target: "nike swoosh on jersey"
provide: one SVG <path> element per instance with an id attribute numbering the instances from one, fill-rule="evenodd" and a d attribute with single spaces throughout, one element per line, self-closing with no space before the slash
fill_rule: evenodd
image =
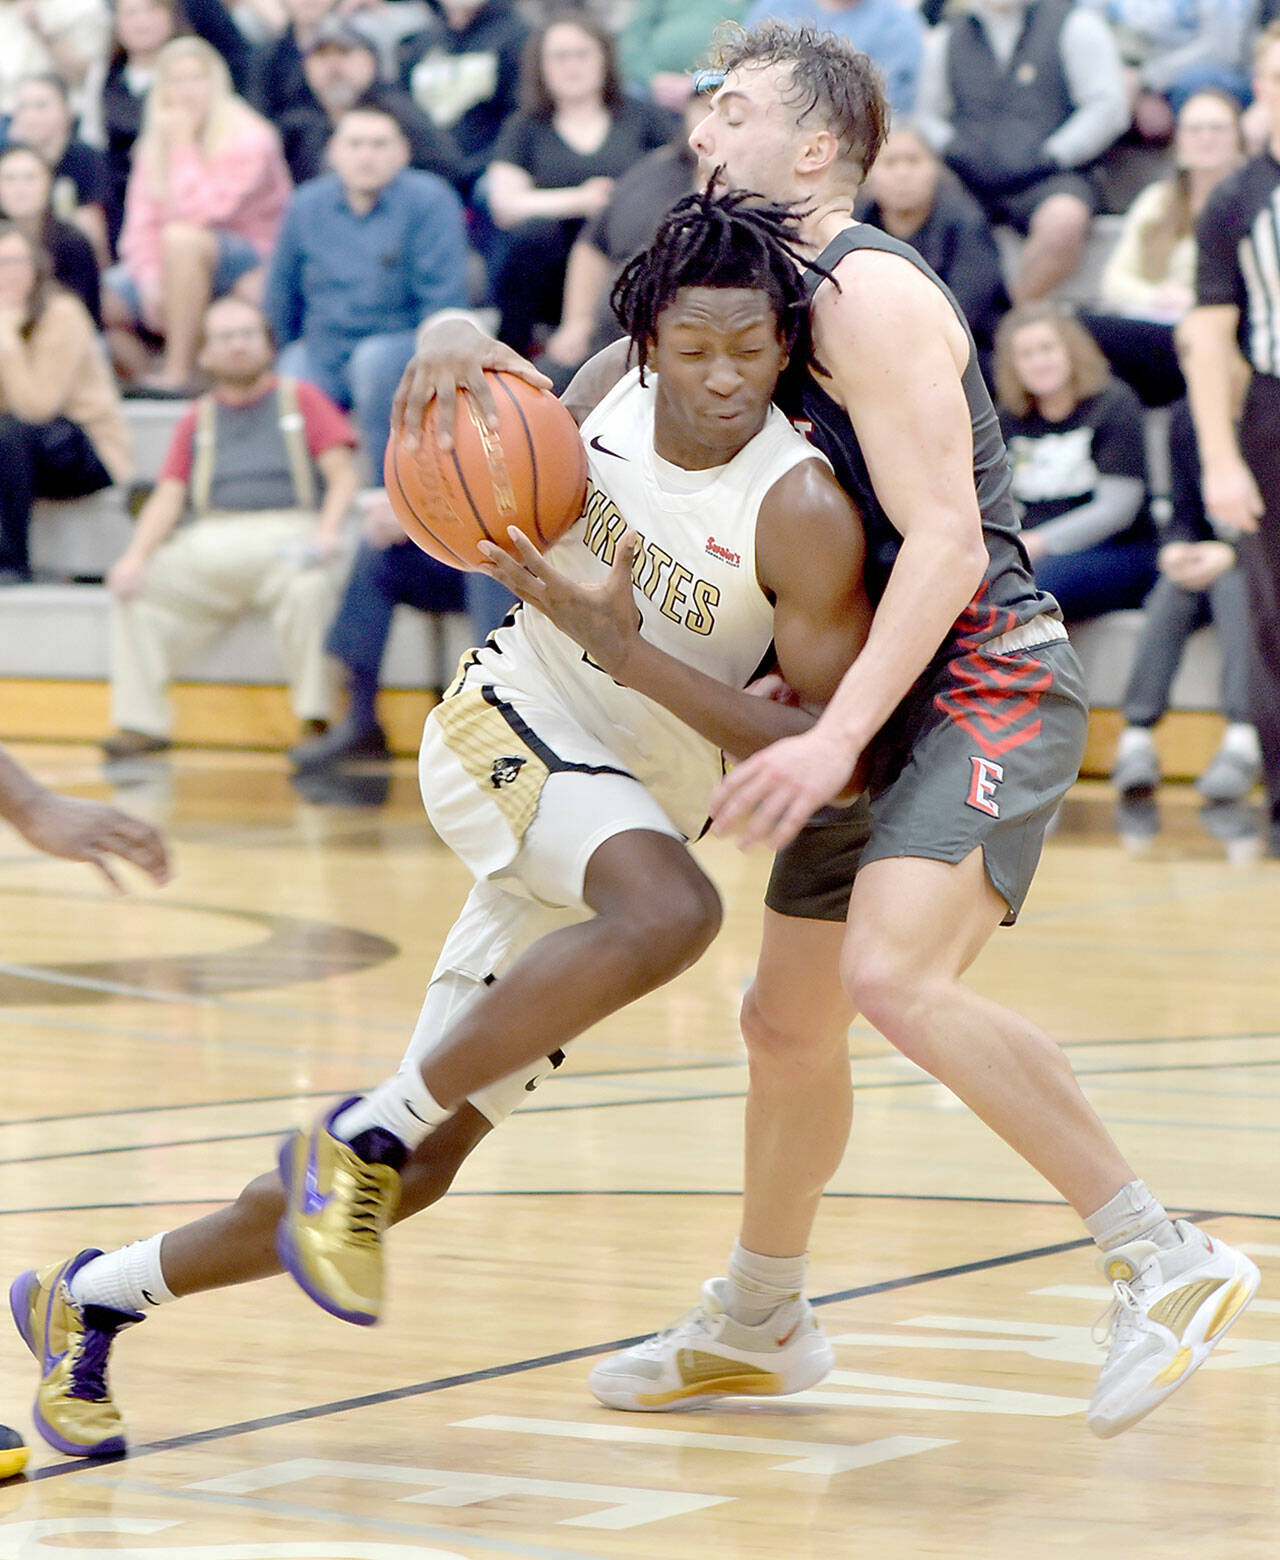
<path id="1" fill-rule="evenodd" d="M 590 447 L 605 455 L 625 461 L 630 458 L 603 445 L 600 441 L 599 436 L 593 436 L 589 441 Z"/>

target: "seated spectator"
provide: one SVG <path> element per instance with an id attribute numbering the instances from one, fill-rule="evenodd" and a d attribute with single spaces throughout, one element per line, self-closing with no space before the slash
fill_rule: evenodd
<path id="1" fill-rule="evenodd" d="M 315 103 L 290 110 L 279 123 L 286 157 L 295 184 L 300 184 L 326 171 L 325 152 L 340 115 L 351 107 L 368 106 L 384 109 L 399 123 L 410 149 L 410 166 L 439 176 L 462 191 L 465 187 L 462 158 L 449 133 L 438 128 L 417 106 L 404 88 L 379 79 L 379 63 L 374 43 L 345 22 L 331 19 L 317 30 L 303 56 L 303 73 Z"/>
<path id="2" fill-rule="evenodd" d="M 646 97 L 672 112 L 682 112 L 692 93 L 692 75 L 707 53 L 714 30 L 724 21 L 741 21 L 750 0 L 652 0 L 637 0 L 617 39 L 618 69 L 628 90 L 638 97 Z M 897 10 L 899 0 L 889 0 Z"/>
<path id="3" fill-rule="evenodd" d="M 177 395 L 190 393 L 201 322 L 209 300 L 235 290 L 242 296 L 255 297 L 261 292 L 263 263 L 272 250 L 288 198 L 290 182 L 275 129 L 233 94 L 228 71 L 220 56 L 200 38 L 178 38 L 160 52 L 127 192 L 119 262 L 105 277 L 104 312 L 108 326 L 127 329 L 138 322 L 165 339 L 161 373 L 146 381 L 149 387 Z"/>
<path id="4" fill-rule="evenodd" d="M 13 113 L 17 82 L 35 73 L 56 72 L 78 94 L 90 66 L 105 50 L 110 24 L 107 0 L 8 0 L 0 6 L 0 117 Z"/>
<path id="5" fill-rule="evenodd" d="M 91 319 L 78 299 L 50 279 L 47 257 L 24 231 L 13 223 L 0 222 L 0 447 L 0 584 L 29 579 L 28 536 L 32 503 L 37 498 L 77 498 L 129 480 L 132 467 L 128 435 L 119 406 L 117 392 Z"/>
<path id="6" fill-rule="evenodd" d="M 139 516 L 133 540 L 106 577 L 111 596 L 111 705 L 115 732 L 102 744 L 109 759 L 162 751 L 170 745 L 172 718 L 166 690 L 172 677 L 239 616 L 256 609 L 269 612 L 286 668 L 295 712 L 306 730 L 318 731 L 329 716 L 331 684 L 322 643 L 338 597 L 341 528 L 358 486 L 353 433 L 345 418 L 318 389 L 277 376 L 271 331 L 260 309 L 243 299 L 227 298 L 210 305 L 203 323 L 200 365 L 214 385 L 178 423 L 160 479 Z"/>
<path id="7" fill-rule="evenodd" d="M 74 137 L 74 122 L 65 82 L 55 74 L 46 73 L 23 78 L 16 88 L 14 112 L 8 126 L 8 140 L 34 148 L 52 171 L 51 209 L 54 216 L 65 222 L 74 222 L 91 241 L 100 264 L 107 264 L 110 255 L 105 214 L 106 169 L 102 153 Z"/>
<path id="8" fill-rule="evenodd" d="M 895 116 L 912 112 L 915 106 L 926 26 L 918 10 L 900 0 L 754 0 L 747 12 L 744 24 L 749 28 L 771 19 L 793 26 L 809 25 L 817 30 L 836 33 L 874 61 L 882 73 L 889 102 Z"/>
<path id="9" fill-rule="evenodd" d="M 1177 168 L 1172 177 L 1147 186 L 1130 205 L 1119 239 L 1106 264 L 1099 286 L 1100 310 L 1081 317 L 1118 375 L 1126 380 L 1147 406 L 1162 406 L 1181 398 L 1186 392 L 1175 343 L 1175 327 L 1195 302 L 1195 222 L 1210 193 L 1245 158 L 1239 105 L 1232 96 L 1212 88 L 1189 96 L 1178 113 L 1174 150 Z"/>
<path id="10" fill-rule="evenodd" d="M 110 250 L 114 253 L 123 220 L 125 194 L 132 166 L 134 145 L 140 131 L 145 100 L 155 78 L 155 61 L 163 46 L 186 30 L 176 0 L 116 0 L 111 49 L 99 72 L 89 74 L 80 131 L 89 143 L 101 148 L 106 166 L 105 202 Z"/>
<path id="11" fill-rule="evenodd" d="M 859 218 L 912 245 L 953 292 L 968 322 L 984 364 L 989 358 L 999 317 L 1009 308 L 998 248 L 983 209 L 941 164 L 918 129 L 908 121 L 893 127 L 863 186 L 870 203 L 858 209 Z"/>
<path id="12" fill-rule="evenodd" d="M 92 67 L 86 79 L 80 134 L 85 142 L 102 150 L 106 163 L 106 210 L 110 247 L 114 253 L 122 226 L 125 195 L 132 166 L 134 144 L 141 128 L 144 105 L 155 76 L 156 61 L 161 49 L 176 36 L 193 34 L 204 37 L 226 59 L 238 89 L 243 81 L 242 61 L 236 62 L 247 46 L 222 0 L 135 0 L 115 0 L 113 32 L 107 55 Z"/>
<path id="13" fill-rule="evenodd" d="M 288 113 L 299 107 L 315 107 L 315 102 L 303 71 L 303 57 L 322 25 L 336 11 L 335 0 L 282 0 L 289 24 L 274 38 L 255 52 L 249 96 L 255 107 L 277 126 Z"/>
<path id="14" fill-rule="evenodd" d="M 669 144 L 649 153 L 619 179 L 603 211 L 586 224 L 571 250 L 567 265 L 560 323 L 548 339 L 537 366 L 551 377 L 558 392 L 564 391 L 580 363 L 624 334 L 611 308 L 610 297 L 614 283 L 629 259 L 650 245 L 664 216 L 675 202 L 691 192 L 697 184 L 697 161 L 688 140 L 693 127 L 705 117 L 706 105 L 700 98 L 687 98 L 682 121 Z"/>
<path id="15" fill-rule="evenodd" d="M 996 340 L 995 375 L 1002 430 L 1009 449 L 1013 494 L 1024 510 L 1022 540 L 1039 584 L 1056 597 L 1069 624 L 1110 611 L 1140 606 L 1155 579 L 1155 533 L 1147 509 L 1143 412 L 1132 390 L 1109 375 L 1104 357 L 1082 326 L 1047 303 L 1017 307 L 1001 321 Z"/>
<path id="16" fill-rule="evenodd" d="M 49 256 L 52 278 L 81 301 L 97 329 L 102 327 L 99 266 L 92 243 L 82 230 L 53 216 L 50 204 L 53 185 L 51 170 L 36 151 L 20 143 L 12 143 L 0 151 L 0 216 L 22 229 L 29 239 Z"/>
<path id="17" fill-rule="evenodd" d="M 562 13 L 545 24 L 527 43 L 521 73 L 521 109 L 506 125 L 492 151 L 485 196 L 493 221 L 507 233 L 507 246 L 493 281 L 493 300 L 500 312 L 499 337 L 523 356 L 531 355 L 535 327 L 559 320 L 568 255 L 586 219 L 597 215 L 607 203 L 615 181 L 647 152 L 664 144 L 670 134 L 671 118 L 656 106 L 625 97 L 620 84 L 611 39 L 584 13 Z"/>
<path id="18" fill-rule="evenodd" d="M 353 759 L 385 759 L 391 756 L 376 708 L 380 670 L 396 605 L 405 604 L 427 613 L 461 612 L 465 605 L 467 583 L 484 576 L 465 576 L 428 556 L 407 539 L 381 491 L 366 495 L 363 536 L 341 602 L 326 639 L 326 651 L 342 665 L 347 684 L 348 706 L 344 717 L 324 733 L 292 749 L 290 756 L 298 772 L 316 771 Z M 504 616 L 511 598 L 505 592 Z"/>
<path id="19" fill-rule="evenodd" d="M 284 369 L 319 386 L 342 407 L 354 409 L 374 481 L 380 478 L 395 388 L 413 350 L 416 328 L 424 318 L 445 307 L 467 307 L 467 248 L 461 203 L 452 189 L 435 175 L 407 168 L 409 146 L 397 121 L 382 108 L 352 108 L 341 116 L 328 150 L 332 171 L 294 191 L 269 272 L 265 306 L 284 353 Z"/>
<path id="20" fill-rule="evenodd" d="M 1105 0 L 1079 0 L 1107 20 L 1122 58 L 1135 129 L 1143 141 L 1166 144 L 1174 131 L 1176 114 L 1191 94 L 1210 87 L 1231 94 L 1242 107 L 1250 101 L 1248 53 L 1258 11 L 1256 0 Z"/>
<path id="21" fill-rule="evenodd" d="M 1168 710 L 1170 690 L 1191 633 L 1212 622 L 1222 653 L 1221 709 L 1228 723 L 1217 752 L 1195 786 L 1205 800 L 1222 803 L 1242 800 L 1261 776 L 1260 749 L 1250 705 L 1251 626 L 1247 590 L 1233 544 L 1218 537 L 1205 511 L 1201 491 L 1201 472 L 1194 428 L 1185 399 L 1174 407 L 1169 426 L 1172 516 L 1162 535 L 1158 559 L 1159 577 L 1144 606 L 1144 621 L 1123 703 L 1125 722 L 1110 780 L 1128 800 L 1149 796 L 1160 783 L 1160 765 L 1151 733 Z"/>
<path id="22" fill-rule="evenodd" d="M 991 223 L 1007 223 L 1027 237 L 1009 290 L 1017 303 L 1048 296 L 1078 268 L 1096 205 L 1096 190 L 1084 171 L 1112 145 L 1129 123 L 1129 109 L 1117 51 L 1108 28 L 1095 12 L 1046 0 L 972 0 L 969 8 L 945 19 L 927 35 L 915 111 L 919 128 L 981 203 Z"/>
<path id="23" fill-rule="evenodd" d="M 491 149 L 508 117 L 516 111 L 521 55 L 530 30 L 512 0 L 429 0 L 430 18 L 421 32 L 403 42 L 400 50 L 401 78 L 419 108 L 441 129 L 450 133 L 463 158 L 468 190 L 488 164 Z"/>

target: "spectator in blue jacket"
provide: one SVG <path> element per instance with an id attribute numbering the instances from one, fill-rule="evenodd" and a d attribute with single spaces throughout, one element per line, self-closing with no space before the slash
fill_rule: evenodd
<path id="1" fill-rule="evenodd" d="M 312 180 L 293 193 L 271 265 L 263 304 L 282 347 L 281 372 L 313 382 L 343 408 L 353 410 L 376 482 L 380 475 L 395 388 L 414 348 L 416 327 L 426 317 L 445 307 L 467 307 L 467 250 L 462 206 L 451 187 L 433 174 L 408 168 L 409 146 L 397 119 L 379 107 L 364 106 L 348 110 L 339 120 L 328 151 L 333 173 Z"/>

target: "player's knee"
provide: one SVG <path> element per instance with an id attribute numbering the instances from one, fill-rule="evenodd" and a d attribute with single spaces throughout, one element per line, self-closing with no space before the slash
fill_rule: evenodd
<path id="1" fill-rule="evenodd" d="M 740 1026 L 753 1075 L 778 1073 L 799 1080 L 809 1068 L 823 1065 L 834 1049 L 843 1055 L 847 1044 L 847 1023 L 826 1021 L 812 1014 L 779 1015 L 763 1002 L 754 982 L 745 996 L 740 1012 Z"/>
<path id="2" fill-rule="evenodd" d="M 634 958 L 658 980 L 670 979 L 692 965 L 708 948 L 720 929 L 722 914 L 720 898 L 710 880 L 699 872 L 666 883 L 660 892 L 648 896 L 625 917 L 626 933 Z"/>
<path id="3" fill-rule="evenodd" d="M 909 1050 L 911 1036 L 917 1027 L 914 1020 L 924 996 L 920 983 L 910 964 L 891 947 L 865 943 L 856 948 L 847 949 L 842 964 L 842 976 L 846 992 L 864 1018 L 886 1038 L 901 1050 Z"/>

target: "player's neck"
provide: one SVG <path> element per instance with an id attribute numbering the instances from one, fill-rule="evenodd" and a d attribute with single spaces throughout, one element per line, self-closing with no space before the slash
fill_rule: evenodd
<path id="1" fill-rule="evenodd" d="M 802 220 L 800 228 L 800 248 L 816 255 L 853 222 L 853 198 L 845 194 L 836 194 L 808 202 L 811 208 Z"/>

